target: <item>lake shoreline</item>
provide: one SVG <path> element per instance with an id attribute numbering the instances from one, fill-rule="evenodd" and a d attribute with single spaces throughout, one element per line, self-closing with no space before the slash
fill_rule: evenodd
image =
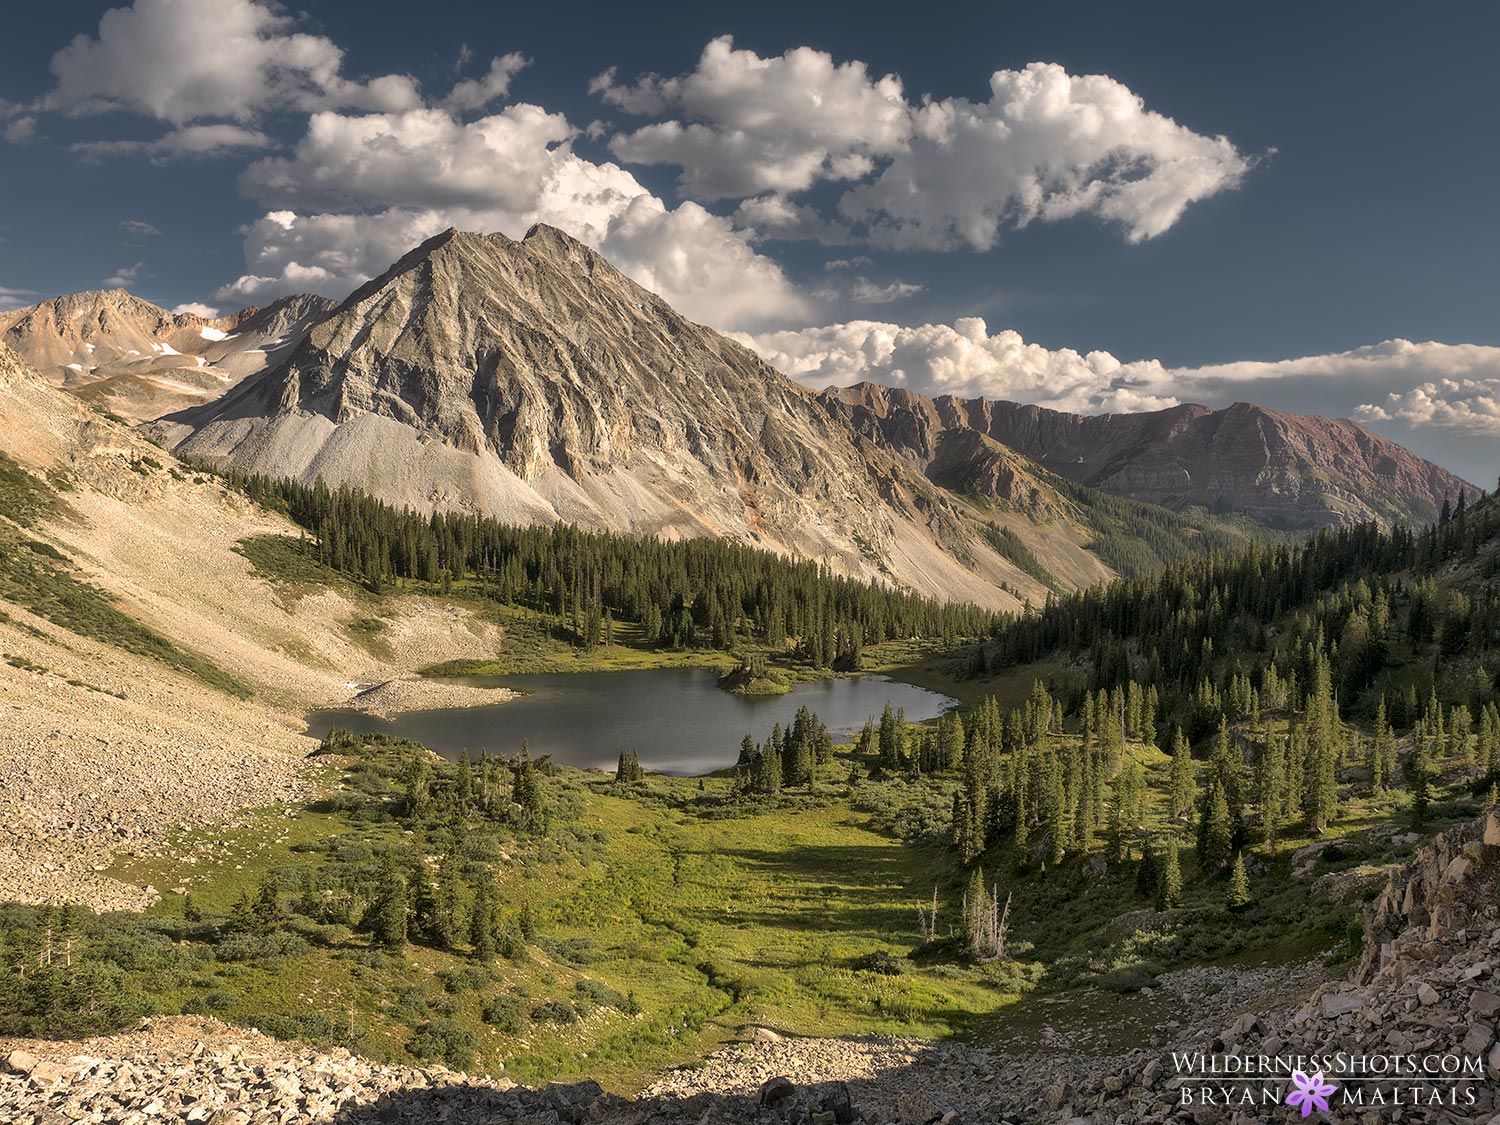
<path id="1" fill-rule="evenodd" d="M 935 718 L 958 703 L 950 696 L 879 673 L 839 674 L 795 683 L 786 694 L 746 696 L 723 690 L 718 668 L 673 668 L 565 672 L 395 681 L 371 687 L 343 707 L 314 710 L 306 715 L 309 733 L 318 736 L 335 726 L 361 733 L 381 732 L 420 743 L 452 761 L 464 753 L 516 754 L 526 742 L 532 757 L 550 756 L 559 763 L 581 769 L 612 769 L 621 751 L 637 750 L 645 770 L 676 776 L 706 776 L 735 765 L 744 734 L 763 741 L 775 726 L 789 727 L 801 706 L 818 714 L 839 737 L 852 738 L 867 720 L 877 720 L 886 703 L 905 710 L 912 723 Z"/>

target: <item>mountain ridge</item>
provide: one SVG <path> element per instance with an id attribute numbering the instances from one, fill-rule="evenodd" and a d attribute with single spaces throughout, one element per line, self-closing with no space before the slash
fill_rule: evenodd
<path id="1" fill-rule="evenodd" d="M 49 381 L 128 420 L 145 421 L 192 404 L 217 398 L 243 379 L 269 365 L 276 352 L 294 343 L 336 303 L 321 297 L 294 294 L 262 308 L 254 306 L 210 319 L 189 313 L 172 313 L 121 288 L 68 294 L 0 314 L 0 343 L 5 343 Z"/>
<path id="2" fill-rule="evenodd" d="M 1077 415 L 1031 404 L 947 395 L 931 398 L 903 389 L 898 396 L 879 384 L 863 383 L 823 391 L 825 400 L 852 415 L 863 415 L 890 435 L 915 424 L 930 431 L 978 431 L 1061 477 L 1111 493 L 1177 510 L 1191 507 L 1238 512 L 1272 528 L 1300 531 L 1373 519 L 1384 524 L 1427 522 L 1436 517 L 1444 496 L 1480 490 L 1451 473 L 1350 420 L 1298 415 L 1241 401 L 1219 409 L 1192 402 L 1155 412 Z"/>
<path id="3" fill-rule="evenodd" d="M 687 320 L 590 249 L 554 228 L 538 224 L 522 239 L 449 230 L 413 249 L 317 324 L 280 365 L 244 382 L 220 400 L 160 419 L 149 431 L 182 454 L 246 471 L 359 485 L 389 501 L 417 508 L 465 508 L 522 524 L 559 519 L 581 526 L 666 537 L 727 535 L 791 555 L 824 560 L 844 573 L 905 584 L 935 596 L 1008 606 L 1046 588 L 984 543 L 963 504 L 889 452 L 846 431 L 810 391 L 782 375 L 737 342 Z M 1084 551 L 1081 530 L 1032 534 L 1052 541 L 1056 564 L 1078 585 L 1110 573 Z"/>

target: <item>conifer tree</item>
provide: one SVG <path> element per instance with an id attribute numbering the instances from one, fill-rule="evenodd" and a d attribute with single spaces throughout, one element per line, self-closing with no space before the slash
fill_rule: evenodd
<path id="1" fill-rule="evenodd" d="M 1237 852 L 1232 867 L 1226 894 L 1228 906 L 1232 911 L 1242 909 L 1252 901 L 1248 877 L 1242 853 Z"/>
<path id="2" fill-rule="evenodd" d="M 1165 851 L 1157 884 L 1157 908 L 1163 910 L 1175 908 L 1181 904 L 1183 883 L 1176 835 L 1168 835 Z"/>
<path id="3" fill-rule="evenodd" d="M 491 961 L 497 953 L 496 939 L 499 926 L 498 912 L 488 878 L 481 875 L 475 888 L 469 918 L 468 937 L 474 958 L 480 961 Z"/>
<path id="4" fill-rule="evenodd" d="M 1182 819 L 1190 814 L 1197 797 L 1196 771 L 1191 755 L 1191 749 L 1180 727 L 1175 733 L 1169 771 L 1169 806 L 1173 819 Z"/>
<path id="5" fill-rule="evenodd" d="M 1411 794 L 1411 814 L 1413 827 L 1420 829 L 1425 825 L 1430 797 L 1431 759 L 1427 731 L 1423 725 L 1414 730 L 1412 749 L 1407 758 L 1408 787 Z"/>
<path id="6" fill-rule="evenodd" d="M 377 894 L 371 908 L 369 927 L 377 944 L 389 950 L 400 951 L 404 949 L 408 938 L 408 901 L 406 884 L 392 856 L 388 855 L 382 865 Z"/>
<path id="7" fill-rule="evenodd" d="M 1206 873 L 1220 870 L 1229 862 L 1233 848 L 1233 823 L 1222 786 L 1216 779 L 1211 784 L 1204 805 L 1200 862 Z"/>

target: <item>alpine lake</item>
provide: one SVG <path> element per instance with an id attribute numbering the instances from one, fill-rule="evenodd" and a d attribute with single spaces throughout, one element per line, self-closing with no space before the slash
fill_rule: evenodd
<path id="1" fill-rule="evenodd" d="M 914 723 L 937 717 L 957 702 L 942 694 L 875 674 L 835 677 L 797 684 L 787 695 L 743 696 L 720 689 L 718 672 L 703 667 L 453 678 L 450 682 L 511 689 L 519 694 L 508 703 L 406 712 L 388 720 L 354 710 L 324 710 L 309 715 L 309 732 L 320 737 L 334 726 L 360 733 L 381 731 L 421 743 L 452 761 L 464 754 L 514 755 L 525 741 L 533 759 L 548 755 L 556 763 L 584 769 L 613 769 L 622 750 L 635 750 L 645 770 L 672 775 L 703 775 L 734 766 L 745 733 L 763 742 L 778 722 L 785 729 L 803 705 L 821 717 L 839 741 L 857 733 L 869 719 L 878 720 L 887 702 Z"/>

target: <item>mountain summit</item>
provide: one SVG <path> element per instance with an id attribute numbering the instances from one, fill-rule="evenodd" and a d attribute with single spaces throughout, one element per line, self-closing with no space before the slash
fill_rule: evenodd
<path id="1" fill-rule="evenodd" d="M 998 586 L 1040 597 L 1046 589 L 983 542 L 964 507 L 902 458 L 846 429 L 814 396 L 734 341 L 687 320 L 591 250 L 554 228 L 538 225 L 521 240 L 449 230 L 416 248 L 321 321 L 278 367 L 246 381 L 222 399 L 161 420 L 153 431 L 183 454 L 248 471 L 358 485 L 390 501 L 421 508 L 470 508 L 517 523 L 560 519 L 584 526 L 669 537 L 726 536 L 829 563 L 845 573 L 893 579 L 936 596 L 1015 604 Z M 1074 528 L 1043 529 L 1018 516 L 1024 530 L 1074 583 L 1107 575 Z"/>

